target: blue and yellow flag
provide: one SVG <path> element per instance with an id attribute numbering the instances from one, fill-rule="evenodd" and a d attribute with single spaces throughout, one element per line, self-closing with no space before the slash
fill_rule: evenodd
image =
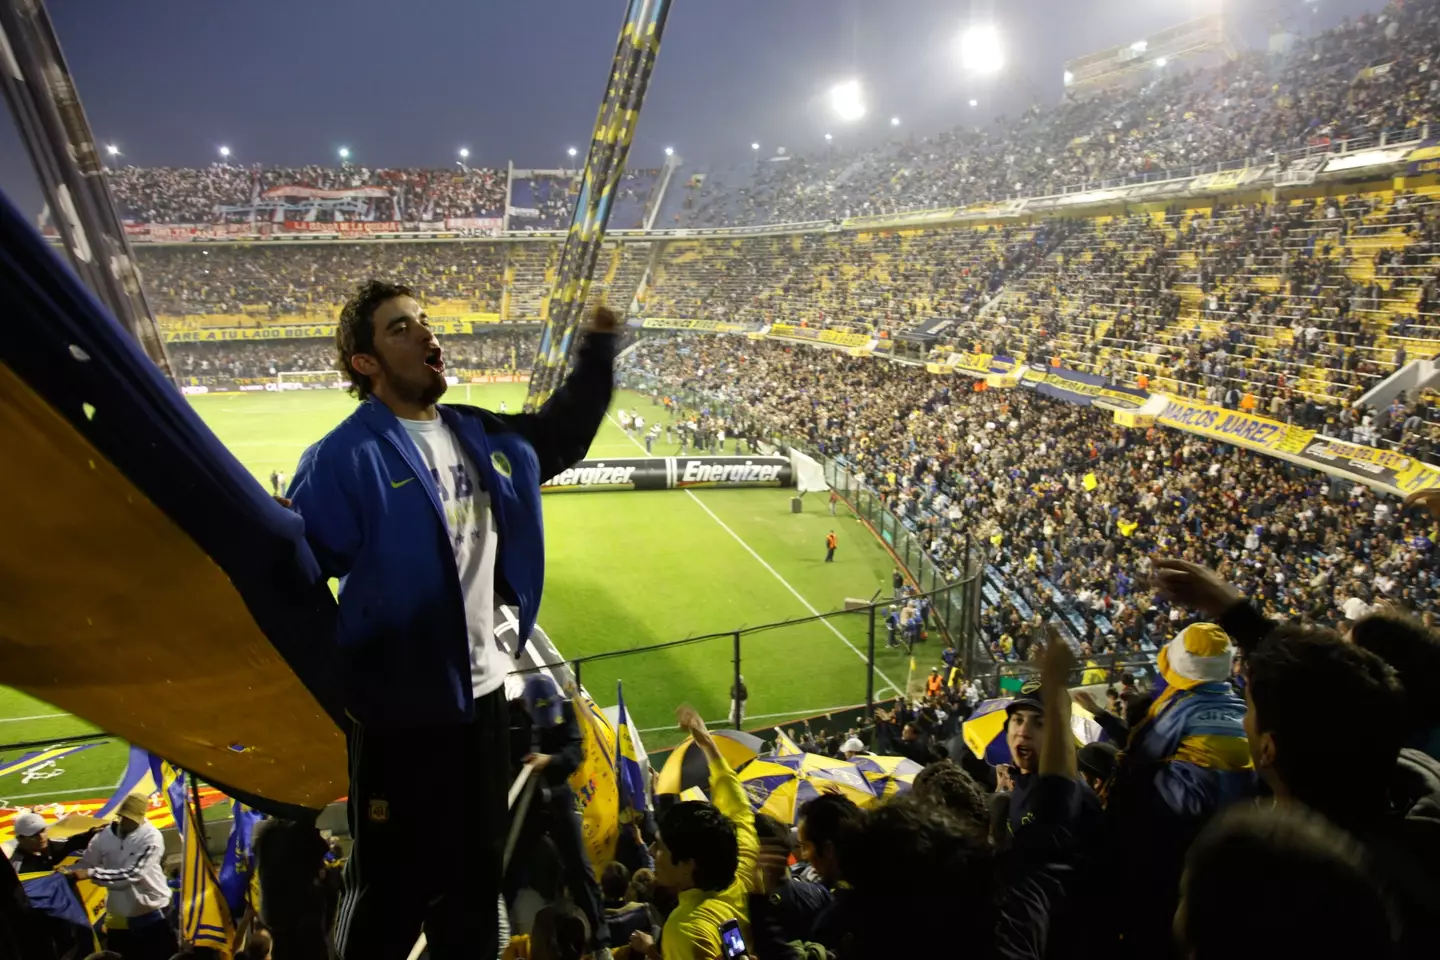
<path id="1" fill-rule="evenodd" d="M 112 814 L 129 795 L 136 794 L 149 798 L 159 791 L 163 781 L 160 758 L 142 747 L 131 745 L 127 766 L 113 794 L 95 816 L 102 819 Z"/>
<path id="2" fill-rule="evenodd" d="M 570 784 L 576 796 L 582 823 L 582 834 L 597 879 L 604 866 L 614 859 L 618 840 L 620 800 L 615 758 L 616 737 L 614 727 L 584 691 L 575 691 L 573 698 L 575 712 L 583 737 L 583 758 L 580 765 L 570 777 Z"/>
<path id="3" fill-rule="evenodd" d="M 0 528 L 5 529 L 5 550 L 0 553 L 0 682 L 23 690 L 190 769 L 206 771 L 207 780 L 278 812 L 318 809 L 347 792 L 340 673 L 334 666 L 336 603 L 305 540 L 303 519 L 276 503 L 203 423 L 187 401 L 64 263 L 62 248 L 46 243 L 7 199 L 0 199 L 0 299 L 20 322 L 0 342 Z M 95 252 L 111 259 L 121 251 Z"/>
<path id="4" fill-rule="evenodd" d="M 186 797 L 186 775 L 169 764 L 162 762 L 162 773 L 166 793 L 181 843 L 181 886 L 178 904 L 179 936 L 182 945 L 212 949 L 224 959 L 233 955 L 234 926 L 212 862 L 207 854 L 195 821 L 195 812 Z"/>
<path id="5" fill-rule="evenodd" d="M 232 802 L 232 826 L 218 878 L 220 888 L 233 917 L 243 915 L 249 896 L 254 870 L 253 836 L 255 826 L 263 816 L 259 812 L 236 800 Z"/>
<path id="6" fill-rule="evenodd" d="M 620 822 L 643 821 L 648 806 L 643 774 L 634 746 L 623 695 L 623 682 L 617 682 L 618 716 L 616 763 L 616 774 L 619 791 L 619 811 Z"/>

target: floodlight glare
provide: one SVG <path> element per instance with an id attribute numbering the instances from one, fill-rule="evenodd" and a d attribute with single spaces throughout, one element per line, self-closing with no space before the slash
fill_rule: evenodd
<path id="1" fill-rule="evenodd" d="M 228 158 L 231 152 L 229 146 L 219 146 L 219 153 L 222 158 Z"/>
<path id="2" fill-rule="evenodd" d="M 900 119 L 897 115 L 891 118 L 890 122 L 892 126 L 896 126 L 900 125 Z"/>
<path id="3" fill-rule="evenodd" d="M 1069 86 L 1074 80 L 1074 76 L 1072 72 L 1067 70 L 1063 75 L 1063 84 Z"/>
<path id="4" fill-rule="evenodd" d="M 667 157 L 672 156 L 674 152 L 673 147 L 668 147 L 668 146 L 664 148 L 664 152 Z"/>
<path id="5" fill-rule="evenodd" d="M 463 147 L 458 150 L 461 159 L 468 159 L 470 152 L 467 148 Z"/>
<path id="6" fill-rule="evenodd" d="M 757 142 L 752 142 L 751 146 L 752 150 L 759 150 L 761 145 Z"/>
<path id="7" fill-rule="evenodd" d="M 833 135 L 829 133 L 824 134 L 824 138 L 827 142 L 833 140 Z"/>
<path id="8" fill-rule="evenodd" d="M 350 154 L 350 150 L 346 147 L 340 147 L 338 153 L 339 157 L 343 160 L 349 159 Z"/>
<path id="9" fill-rule="evenodd" d="M 1131 50 L 1138 53 L 1142 53 L 1146 51 L 1148 47 L 1148 42 L 1145 40 L 1139 40 L 1134 42 L 1130 46 Z"/>
<path id="10" fill-rule="evenodd" d="M 577 155 L 577 149 L 574 147 L 569 147 L 567 152 L 569 156 L 573 158 Z"/>
<path id="11" fill-rule="evenodd" d="M 958 42 L 961 64 L 964 69 L 979 74 L 992 74 L 997 72 L 1004 66 L 1004 54 L 998 29 L 993 24 L 980 24 L 969 27 L 961 34 Z"/>
<path id="12" fill-rule="evenodd" d="M 1164 68 L 1168 62 L 1167 58 L 1163 57 L 1159 57 L 1154 61 L 1154 65 L 1158 68 Z"/>
<path id="13" fill-rule="evenodd" d="M 109 156 L 118 156 L 120 153 L 118 146 L 114 144 L 106 144 L 106 151 Z"/>
<path id="14" fill-rule="evenodd" d="M 972 108 L 978 106 L 978 100 L 974 99 L 970 99 L 969 104 Z"/>
<path id="15" fill-rule="evenodd" d="M 850 122 L 862 118 L 866 112 L 861 86 L 858 80 L 850 80 L 835 85 L 829 92 L 830 105 L 837 117 L 843 121 Z"/>

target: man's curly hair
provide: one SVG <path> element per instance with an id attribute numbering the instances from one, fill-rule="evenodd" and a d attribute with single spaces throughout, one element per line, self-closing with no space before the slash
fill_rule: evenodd
<path id="1" fill-rule="evenodd" d="M 356 354 L 374 354 L 375 344 L 373 318 L 378 306 L 388 300 L 402 296 L 414 296 L 412 289 L 406 285 L 393 283 L 372 278 L 360 284 L 342 308 L 336 330 L 337 369 L 350 380 L 349 392 L 361 402 L 371 396 L 372 388 L 370 378 L 354 369 L 351 361 Z"/>

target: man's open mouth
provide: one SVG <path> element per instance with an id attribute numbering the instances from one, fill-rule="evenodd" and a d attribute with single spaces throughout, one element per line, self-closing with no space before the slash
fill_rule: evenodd
<path id="1" fill-rule="evenodd" d="M 1033 747 L 1017 745 L 1015 750 L 1016 756 L 1015 758 L 1017 762 L 1024 761 L 1027 765 L 1034 762 L 1037 758 L 1036 752 Z"/>
<path id="2" fill-rule="evenodd" d="M 442 349 L 437 346 L 427 353 L 425 360 L 426 366 L 438 373 L 443 373 L 445 368 Z"/>

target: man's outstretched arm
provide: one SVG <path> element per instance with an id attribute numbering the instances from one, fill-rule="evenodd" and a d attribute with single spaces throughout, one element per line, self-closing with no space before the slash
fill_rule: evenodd
<path id="1" fill-rule="evenodd" d="M 533 413 L 498 415 L 531 444 L 538 456 L 541 483 L 583 459 L 606 414 L 614 392 L 614 361 L 619 339 L 620 318 L 613 310 L 601 307 L 596 309 L 592 322 L 581 331 L 574 369 L 540 409 Z"/>

